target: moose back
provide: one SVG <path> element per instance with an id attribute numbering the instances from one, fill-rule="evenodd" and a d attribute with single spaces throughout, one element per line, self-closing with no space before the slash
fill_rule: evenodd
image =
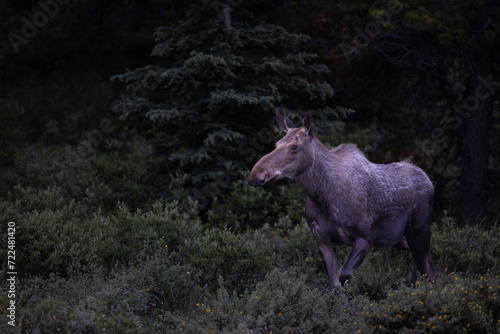
<path id="1" fill-rule="evenodd" d="M 327 149 L 314 135 L 311 116 L 308 112 L 303 121 L 303 127 L 296 128 L 280 109 L 276 109 L 277 125 L 287 134 L 277 142 L 275 150 L 261 158 L 252 169 L 248 181 L 251 186 L 268 186 L 278 179 L 287 178 L 293 180 L 303 188 L 307 196 L 305 213 L 308 224 L 325 262 L 329 278 L 330 288 L 338 292 L 340 283 L 345 283 L 362 262 L 370 247 L 395 247 L 411 251 L 414 262 L 410 282 L 414 283 L 417 278 L 417 270 L 423 275 L 428 275 L 431 280 L 436 280 L 436 271 L 430 255 L 431 213 L 434 190 L 433 185 L 423 170 L 406 161 L 388 164 L 375 164 L 368 161 L 361 151 L 353 144 L 343 144 L 331 150 Z M 349 256 L 341 271 L 335 248 L 339 244 L 353 247 Z"/>

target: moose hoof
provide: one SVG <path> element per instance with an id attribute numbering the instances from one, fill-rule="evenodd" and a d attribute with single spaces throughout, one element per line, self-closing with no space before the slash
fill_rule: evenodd
<path id="1" fill-rule="evenodd" d="M 341 291 L 340 286 L 334 286 L 336 287 L 331 287 L 331 290 L 334 294 L 335 295 L 337 296 L 341 294 Z"/>
<path id="2" fill-rule="evenodd" d="M 339 278 L 340 283 L 344 286 L 345 285 L 350 281 L 352 277 L 350 276 L 352 275 L 341 275 Z"/>

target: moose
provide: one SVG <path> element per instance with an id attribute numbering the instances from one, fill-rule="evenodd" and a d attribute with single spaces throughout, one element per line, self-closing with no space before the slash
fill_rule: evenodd
<path id="1" fill-rule="evenodd" d="M 252 169 L 248 179 L 250 186 L 264 187 L 273 184 L 276 180 L 286 178 L 293 180 L 303 188 L 306 194 L 305 217 L 327 268 L 330 289 L 340 293 L 340 284 L 344 284 L 351 279 L 354 271 L 360 266 L 370 247 L 379 248 L 394 247 L 410 251 L 413 258 L 413 268 L 410 278 L 410 283 L 415 284 L 418 276 L 417 270 L 434 282 L 437 276 L 430 252 L 431 217 L 434 189 L 433 185 L 424 171 L 408 161 L 397 162 L 389 164 L 377 164 L 370 162 L 354 144 L 343 144 L 331 150 L 327 148 L 315 137 L 311 115 L 308 111 L 303 120 L 303 127 L 295 128 L 292 122 L 280 109 L 276 109 L 276 118 L 279 128 L 287 134 L 275 144 L 275 150 L 261 158 Z M 348 258 L 341 271 L 335 245 L 353 246 Z"/>

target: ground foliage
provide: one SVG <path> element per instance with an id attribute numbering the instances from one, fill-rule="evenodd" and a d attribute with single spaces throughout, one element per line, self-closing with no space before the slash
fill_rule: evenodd
<path id="1" fill-rule="evenodd" d="M 29 168 L 38 172 L 36 178 L 25 178 L 21 170 L 12 171 L 7 180 L 3 176 L 2 185 L 9 189 L 0 200 L 0 220 L 16 222 L 16 265 L 18 269 L 17 326 L 13 329 L 4 322 L 0 324 L 2 333 L 324 333 L 368 332 L 433 333 L 454 332 L 489 333 L 500 332 L 500 228 L 485 230 L 475 226 L 457 227 L 452 218 L 448 216 L 434 223 L 432 245 L 434 260 L 439 269 L 439 279 L 433 284 L 421 278 L 413 288 L 407 286 L 411 263 L 410 254 L 397 250 L 372 251 L 339 296 L 329 291 L 325 269 L 308 227 L 302 216 L 304 199 L 296 189 L 286 184 L 279 185 L 289 192 L 277 191 L 287 200 L 280 205 L 266 199 L 267 194 L 264 189 L 247 188 L 245 178 L 240 179 L 227 207 L 225 203 L 203 224 L 195 203 L 186 198 L 184 188 L 172 189 L 180 201 L 160 202 L 148 196 L 148 188 L 141 188 L 143 175 L 136 172 L 150 152 L 144 144 L 138 143 L 135 149 L 122 151 L 120 160 L 128 169 L 116 163 L 112 152 L 84 160 L 102 167 L 101 173 L 112 175 L 128 173 L 119 186 L 136 190 L 136 195 L 144 201 L 139 209 L 132 200 L 126 204 L 120 192 L 104 192 L 100 198 L 67 191 L 84 179 L 87 185 L 98 184 L 102 187 L 116 187 L 114 178 L 102 179 L 85 166 L 77 167 L 63 181 L 52 168 L 59 163 L 63 169 L 74 168 L 63 164 L 70 152 L 63 150 L 39 150 L 31 154 Z M 3 319 L 8 300 L 5 293 L 0 298 Z M 344 259 L 350 250 L 340 247 L 339 254 Z M 2 237 L 0 247 L 5 250 L 7 238 Z M 6 269 L 2 267 L 2 280 L 6 279 Z M 174 181 L 168 183 L 174 188 L 180 184 Z M 260 211 L 254 208 L 260 201 Z M 114 200 L 112 208 L 106 206 Z"/>

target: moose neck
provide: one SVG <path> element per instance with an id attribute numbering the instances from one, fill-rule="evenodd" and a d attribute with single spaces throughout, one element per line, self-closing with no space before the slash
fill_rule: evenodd
<path id="1" fill-rule="evenodd" d="M 295 181 L 300 185 L 311 199 L 316 202 L 321 202 L 326 200 L 333 195 L 334 190 L 332 186 L 332 172 L 338 169 L 337 163 L 332 157 L 331 151 L 326 148 L 319 140 L 314 139 L 311 145 L 313 161 L 313 163 L 300 174 L 295 177 Z"/>

